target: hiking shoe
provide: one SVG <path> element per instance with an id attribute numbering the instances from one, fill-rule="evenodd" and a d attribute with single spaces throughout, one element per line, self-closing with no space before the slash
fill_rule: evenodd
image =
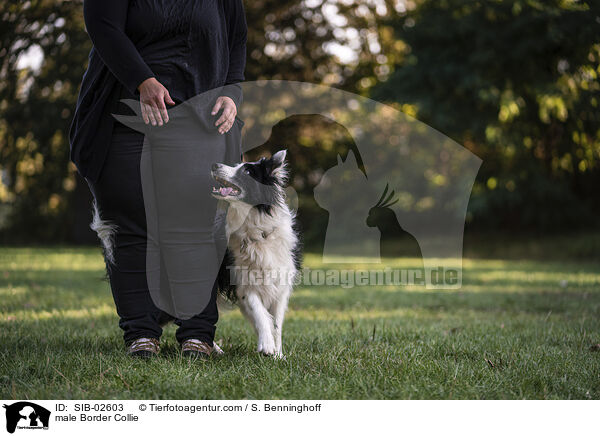
<path id="1" fill-rule="evenodd" d="M 155 338 L 140 338 L 133 341 L 129 346 L 127 351 L 129 355 L 133 357 L 150 358 L 156 356 L 160 352 L 159 340 Z"/>
<path id="2" fill-rule="evenodd" d="M 213 350 L 213 347 L 207 343 L 196 339 L 188 339 L 183 342 L 181 346 L 182 353 L 184 357 L 204 360 L 209 358 Z"/>

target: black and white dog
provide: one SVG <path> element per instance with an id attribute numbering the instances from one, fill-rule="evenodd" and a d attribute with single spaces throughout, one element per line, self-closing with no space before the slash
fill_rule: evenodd
<path id="1" fill-rule="evenodd" d="M 257 352 L 282 357 L 282 326 L 300 261 L 298 236 L 295 230 L 295 214 L 286 203 L 285 185 L 288 177 L 285 159 L 287 151 L 281 150 L 268 159 L 264 158 L 256 162 L 241 163 L 233 167 L 222 164 L 213 164 L 212 176 L 219 186 L 213 188 L 212 193 L 214 197 L 228 202 L 226 229 L 228 240 L 228 253 L 225 262 L 234 286 L 236 301 L 245 317 L 252 323 L 258 336 Z"/>
<path id="2" fill-rule="evenodd" d="M 222 164 L 213 164 L 212 176 L 220 185 L 211 192 L 214 197 L 229 202 L 225 230 L 229 243 L 218 277 L 220 293 L 239 304 L 242 312 L 252 323 L 258 335 L 258 351 L 266 355 L 282 356 L 282 325 L 296 274 L 300 266 L 299 242 L 295 226 L 295 214 L 286 204 L 285 186 L 288 176 L 285 159 L 287 151 L 283 150 L 274 154 L 271 158 L 249 163 L 242 163 L 232 167 Z M 94 214 L 91 228 L 96 231 L 103 245 L 107 265 L 114 264 L 113 241 L 116 226 L 102 219 L 98 205 L 94 202 Z M 214 343 L 216 353 L 222 353 L 219 347 Z"/>

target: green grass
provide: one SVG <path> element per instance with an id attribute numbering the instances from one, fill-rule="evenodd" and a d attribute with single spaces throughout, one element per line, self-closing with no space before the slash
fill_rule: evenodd
<path id="1" fill-rule="evenodd" d="M 600 353 L 589 348 L 600 341 L 600 267 L 597 263 L 482 260 L 465 260 L 463 289 L 443 291 L 414 288 L 370 287 L 346 289 L 327 287 L 299 287 L 292 297 L 284 331 L 287 360 L 278 361 L 255 354 L 255 339 L 250 327 L 237 311 L 222 314 L 216 337 L 222 340 L 226 355 L 201 364 L 180 359 L 172 325 L 164 329 L 162 357 L 150 362 L 129 359 L 125 354 L 108 283 L 102 280 L 103 266 L 98 249 L 74 248 L 1 248 L 0 253 L 0 399 L 236 399 L 240 398 L 331 399 L 449 398 L 456 399 L 561 398 L 600 399 Z M 316 257 L 307 255 L 306 265 L 315 265 Z"/>

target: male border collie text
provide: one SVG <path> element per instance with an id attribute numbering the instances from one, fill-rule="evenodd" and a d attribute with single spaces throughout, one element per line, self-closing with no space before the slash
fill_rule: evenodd
<path id="1" fill-rule="evenodd" d="M 285 313 L 299 265 L 299 249 L 298 238 L 294 228 L 295 214 L 287 207 L 284 188 L 287 181 L 286 150 L 275 153 L 270 159 L 263 158 L 257 162 L 241 163 L 233 167 L 222 164 L 213 164 L 212 176 L 220 185 L 212 189 L 212 195 L 229 203 L 226 224 L 226 231 L 228 239 L 228 252 L 224 261 L 238 305 L 246 318 L 253 324 L 258 336 L 258 351 L 267 355 L 282 356 L 282 329 Z"/>

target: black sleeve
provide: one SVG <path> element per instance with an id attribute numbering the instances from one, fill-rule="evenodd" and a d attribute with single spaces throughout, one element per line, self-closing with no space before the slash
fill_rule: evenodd
<path id="1" fill-rule="evenodd" d="M 227 0 L 228 8 L 226 9 L 228 26 L 229 56 L 229 66 L 223 94 L 232 98 L 238 107 L 242 100 L 242 91 L 241 87 L 238 83 L 245 79 L 244 72 L 246 60 L 247 24 L 242 0 Z"/>
<path id="2" fill-rule="evenodd" d="M 122 84 L 134 95 L 138 93 L 137 87 L 145 80 L 154 76 L 153 72 L 143 60 L 130 38 L 126 35 L 125 30 L 129 0 L 84 0 L 84 18 L 87 31 L 96 50 L 107 67 Z"/>

